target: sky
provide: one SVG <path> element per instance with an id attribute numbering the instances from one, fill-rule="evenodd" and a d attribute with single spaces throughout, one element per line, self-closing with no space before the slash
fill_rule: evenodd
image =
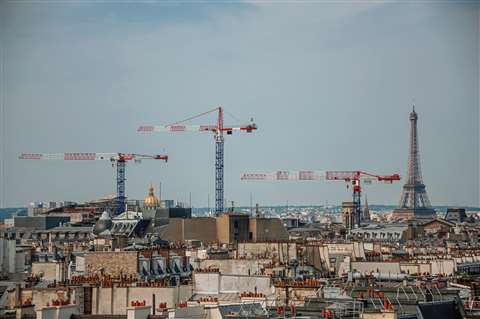
<path id="1" fill-rule="evenodd" d="M 360 170 L 380 174 L 406 174 L 408 154 L 409 114 L 414 102 L 419 118 L 418 126 L 423 177 L 432 205 L 479 206 L 479 4 L 474 2 L 424 1 L 420 2 L 370 1 L 165 1 L 161 2 L 61 1 L 0 1 L 1 95 L 1 206 L 24 206 L 33 201 L 84 201 L 115 193 L 115 171 L 108 162 L 20 161 L 19 153 L 100 152 L 167 153 L 170 162 L 150 161 L 127 164 L 126 192 L 129 198 L 143 199 L 150 183 L 162 185 L 162 197 L 188 202 L 190 197 L 195 208 L 214 204 L 214 141 L 210 133 L 157 134 L 143 135 L 136 132 L 138 125 L 168 124 L 222 105 L 228 113 L 224 118 L 227 125 L 254 120 L 260 128 L 254 134 L 230 134 L 225 140 L 225 199 L 240 205 L 249 205 L 250 197 L 261 205 L 337 204 L 352 197 L 343 182 L 240 182 L 240 173 L 279 170 Z M 363 187 L 370 203 L 397 205 L 403 181 L 392 184 L 373 184 Z M 215 116 L 205 116 L 191 124 L 214 124 Z"/>

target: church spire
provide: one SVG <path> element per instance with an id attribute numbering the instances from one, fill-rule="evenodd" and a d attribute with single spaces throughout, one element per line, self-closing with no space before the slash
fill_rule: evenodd
<path id="1" fill-rule="evenodd" d="M 362 220 L 367 221 L 371 220 L 370 219 L 370 214 L 369 209 L 367 196 L 365 194 L 365 202 L 363 210 L 363 216 Z"/>

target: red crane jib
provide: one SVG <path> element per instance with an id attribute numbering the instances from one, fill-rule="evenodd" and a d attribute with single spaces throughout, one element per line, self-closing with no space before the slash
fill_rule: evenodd
<path id="1" fill-rule="evenodd" d="M 326 171 L 326 180 L 337 180 L 350 181 L 359 180 L 363 177 L 369 177 L 377 179 L 378 181 L 382 181 L 391 182 L 400 180 L 400 175 L 398 174 L 389 175 L 381 176 L 360 171 Z"/>

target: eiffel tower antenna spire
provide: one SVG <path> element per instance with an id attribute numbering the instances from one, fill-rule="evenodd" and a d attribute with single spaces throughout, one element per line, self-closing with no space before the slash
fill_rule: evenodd
<path id="1" fill-rule="evenodd" d="M 417 128 L 418 115 L 415 111 L 415 106 L 414 103 L 409 117 L 411 126 L 410 127 L 410 139 L 407 177 L 398 206 L 394 211 L 394 216 L 399 219 L 422 218 L 431 218 L 436 216 L 435 210 L 431 206 L 422 177 L 421 171 L 419 146 Z"/>

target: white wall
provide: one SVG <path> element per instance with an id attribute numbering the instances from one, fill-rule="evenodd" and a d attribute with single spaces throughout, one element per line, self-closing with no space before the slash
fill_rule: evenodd
<path id="1" fill-rule="evenodd" d="M 272 294 L 271 282 L 270 277 L 264 276 L 249 276 L 227 275 L 220 275 L 220 293 L 240 293 L 246 291 L 252 292 L 255 291 L 255 287 L 257 288 L 257 292 L 262 293 L 268 295 Z"/>
<path id="2" fill-rule="evenodd" d="M 56 280 L 57 282 L 59 281 L 63 281 L 64 279 L 63 263 L 57 262 L 33 262 L 32 265 L 32 274 L 43 274 L 43 279 L 46 280 L 51 281 Z"/>
<path id="3" fill-rule="evenodd" d="M 152 311 L 152 307 L 148 306 L 143 306 L 141 307 L 132 307 L 127 309 L 127 319 L 147 319 L 150 314 Z"/>
<path id="4" fill-rule="evenodd" d="M 70 319 L 71 315 L 80 313 L 78 305 L 64 305 L 66 306 L 50 307 L 46 307 L 41 309 L 37 311 L 37 319 Z"/>
<path id="5" fill-rule="evenodd" d="M 201 294 L 218 294 L 220 290 L 220 273 L 194 273 L 193 277 L 194 285 L 194 292 Z"/>
<path id="6" fill-rule="evenodd" d="M 11 273 L 15 273 L 15 269 L 16 269 L 15 265 L 16 257 L 16 241 L 14 240 L 7 240 L 7 252 L 6 250 L 8 261 L 8 272 Z"/>
<path id="7" fill-rule="evenodd" d="M 168 307 L 173 307 L 178 303 L 186 301 L 193 295 L 193 287 L 191 286 L 182 285 L 178 287 L 115 287 L 112 295 L 112 288 L 94 288 L 92 292 L 92 314 L 121 314 L 125 315 L 132 301 L 146 301 L 146 306 L 153 306 L 153 295 L 155 295 L 155 301 L 157 308 L 159 303 L 166 302 Z"/>
<path id="8" fill-rule="evenodd" d="M 432 274 L 432 275 L 441 274 L 449 275 L 453 274 L 456 270 L 456 266 L 454 262 L 454 260 L 450 260 L 446 259 L 444 260 L 435 260 L 431 262 L 432 268 L 431 266 Z"/>
<path id="9" fill-rule="evenodd" d="M 351 270 L 353 271 L 355 270 L 363 274 L 374 272 L 387 273 L 395 274 L 397 273 L 401 273 L 400 266 L 399 262 L 351 262 Z"/>
<path id="10" fill-rule="evenodd" d="M 257 292 L 267 295 L 271 295 L 273 292 L 270 277 L 266 276 L 251 276 L 211 273 L 195 273 L 194 278 L 194 289 L 195 293 L 211 295 L 222 293 L 238 293 L 246 291 L 253 292 L 257 287 Z"/>
<path id="11" fill-rule="evenodd" d="M 85 257 L 83 256 L 76 256 L 75 261 L 76 265 L 76 269 L 75 267 L 77 273 L 84 273 L 85 271 Z"/>

